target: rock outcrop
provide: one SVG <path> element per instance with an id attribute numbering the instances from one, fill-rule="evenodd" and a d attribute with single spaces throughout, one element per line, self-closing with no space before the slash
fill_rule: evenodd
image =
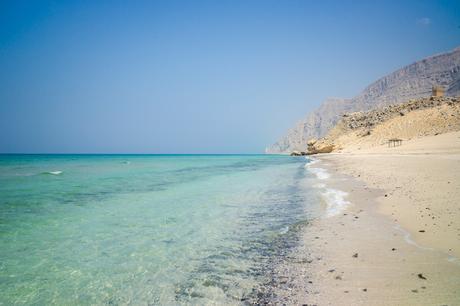
<path id="1" fill-rule="evenodd" d="M 311 155 L 323 153 L 330 153 L 335 149 L 335 145 L 334 144 L 322 143 L 318 143 L 318 144 L 311 146 L 308 147 L 306 155 Z"/>
<path id="2" fill-rule="evenodd" d="M 367 87 L 357 96 L 351 99 L 333 98 L 325 100 L 318 109 L 308 115 L 293 128 L 287 132 L 287 135 L 266 149 L 266 153 L 286 153 L 296 150 L 302 151 L 307 147 L 308 139 L 323 137 L 341 118 L 344 113 L 369 110 L 375 108 L 399 103 L 413 99 L 430 96 L 433 85 L 440 85 L 445 88 L 447 97 L 460 95 L 460 48 L 453 49 L 453 51 L 429 57 L 398 70 L 378 80 Z"/>
<path id="3" fill-rule="evenodd" d="M 303 152 L 301 152 L 296 150 L 292 152 L 291 151 L 290 156 L 300 156 L 307 155 Z"/>

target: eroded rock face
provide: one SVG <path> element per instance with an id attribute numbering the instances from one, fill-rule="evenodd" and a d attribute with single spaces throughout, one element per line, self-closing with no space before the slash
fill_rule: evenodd
<path id="1" fill-rule="evenodd" d="M 339 122 L 345 129 L 354 130 L 360 128 L 367 128 L 362 134 L 361 136 L 365 136 L 370 135 L 372 127 L 387 120 L 396 116 L 403 116 L 412 111 L 425 109 L 440 106 L 445 104 L 450 105 L 460 104 L 460 98 L 456 97 L 428 97 L 430 98 L 413 99 L 401 104 L 391 105 L 371 111 L 363 112 L 356 112 L 348 114 L 344 114 Z"/>
<path id="2" fill-rule="evenodd" d="M 439 85 L 445 87 L 447 96 L 455 96 L 460 95 L 460 47 L 453 51 L 429 57 L 398 70 L 378 80 L 367 87 L 357 96 L 352 99 L 331 98 L 324 101 L 318 109 L 308 115 L 293 128 L 287 132 L 287 135 L 266 149 L 266 153 L 286 153 L 295 150 L 304 151 L 309 139 L 323 137 L 341 119 L 343 114 L 351 112 L 364 111 L 423 97 L 430 97 L 433 85 Z"/>
<path id="3" fill-rule="evenodd" d="M 318 146 L 309 146 L 307 151 L 307 155 L 312 155 L 322 153 L 331 153 L 335 148 L 336 147 L 332 144 L 322 144 Z"/>

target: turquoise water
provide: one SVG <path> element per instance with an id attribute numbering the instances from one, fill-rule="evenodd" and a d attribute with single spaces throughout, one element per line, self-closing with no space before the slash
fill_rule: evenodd
<path id="1" fill-rule="evenodd" d="M 292 238 L 298 228 L 322 212 L 315 192 L 310 186 L 311 175 L 304 169 L 306 159 L 268 155 L 4 155 L 0 156 L 0 304 L 118 305 L 237 304 L 249 297 L 256 286 L 266 280 L 266 265 L 287 245 L 282 243 Z"/>

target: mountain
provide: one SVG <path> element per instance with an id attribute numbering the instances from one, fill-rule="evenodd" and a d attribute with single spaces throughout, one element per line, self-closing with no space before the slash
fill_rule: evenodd
<path id="1" fill-rule="evenodd" d="M 446 95 L 451 96 L 460 95 L 460 46 L 452 51 L 432 56 L 416 62 L 400 69 L 378 80 L 367 87 L 358 95 L 352 99 L 334 98 L 328 98 L 314 111 L 308 114 L 306 118 L 302 120 L 289 130 L 285 136 L 277 142 L 266 149 L 266 153 L 286 153 L 296 150 L 305 150 L 309 139 L 323 137 L 338 121 L 344 113 L 360 111 L 365 111 L 379 107 L 400 103 L 413 99 L 429 96 L 434 85 L 442 85 L 446 90 Z"/>

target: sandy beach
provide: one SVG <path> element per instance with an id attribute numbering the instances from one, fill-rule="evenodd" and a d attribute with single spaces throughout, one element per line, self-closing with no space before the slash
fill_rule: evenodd
<path id="1" fill-rule="evenodd" d="M 303 233 L 302 244 L 285 264 L 280 266 L 276 274 L 287 279 L 291 285 L 277 289 L 278 302 L 290 304 L 325 305 L 460 305 L 460 172 L 460 132 L 456 132 L 404 141 L 401 147 L 391 148 L 380 146 L 365 150 L 358 150 L 345 153 L 318 155 L 315 159 L 320 160 L 311 167 L 327 169 L 331 177 L 323 179 L 325 186 L 349 193 L 344 199 L 350 203 L 339 215 L 315 220 Z"/>

